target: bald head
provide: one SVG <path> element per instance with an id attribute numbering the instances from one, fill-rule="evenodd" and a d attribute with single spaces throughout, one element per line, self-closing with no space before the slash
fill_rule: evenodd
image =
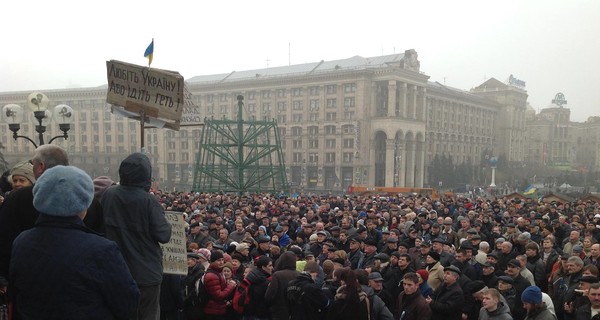
<path id="1" fill-rule="evenodd" d="M 44 171 L 50 168 L 60 165 L 64 166 L 68 166 L 69 162 L 67 154 L 65 150 L 58 146 L 49 144 L 47 144 L 38 147 L 35 151 L 32 160 L 34 176 L 38 178 L 42 175 Z"/>

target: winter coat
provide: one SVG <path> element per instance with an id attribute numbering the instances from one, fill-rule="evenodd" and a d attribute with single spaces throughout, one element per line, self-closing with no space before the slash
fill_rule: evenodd
<path id="1" fill-rule="evenodd" d="M 354 252 L 351 251 L 348 256 L 348 260 L 350 261 L 351 265 L 351 267 L 353 270 L 358 268 L 364 258 L 364 254 L 361 250 L 357 250 Z"/>
<path id="2" fill-rule="evenodd" d="M 464 297 L 463 292 L 458 282 L 455 283 L 449 286 L 444 284 L 435 290 L 430 305 L 432 312 L 432 320 L 462 320 L 462 308 L 464 304 Z"/>
<path id="3" fill-rule="evenodd" d="M 236 287 L 236 285 L 227 283 L 222 273 L 222 269 L 217 267 L 213 264 L 211 264 L 205 273 L 204 278 L 204 286 L 210 297 L 204 309 L 204 313 L 210 315 L 224 315 L 226 312 L 226 301 Z"/>
<path id="4" fill-rule="evenodd" d="M 271 304 L 271 312 L 273 320 L 283 319 L 288 320 L 289 318 L 289 313 L 286 302 L 285 297 L 286 290 L 290 281 L 296 279 L 299 274 L 295 269 L 284 269 L 285 270 L 280 270 L 273 273 L 270 284 L 267 289 L 265 295 L 265 300 Z M 292 267 L 293 268 L 295 267 L 295 261 Z"/>
<path id="5" fill-rule="evenodd" d="M 535 309 L 529 312 L 525 318 L 525 320 L 557 320 L 557 317 L 553 314 L 550 311 L 546 306 L 545 304 L 542 304 L 541 307 Z"/>
<path id="6" fill-rule="evenodd" d="M 371 304 L 371 320 L 393 320 L 395 316 L 393 315 L 380 297 L 376 295 L 371 287 L 365 285 L 361 285 L 362 290 L 366 293 L 368 297 Z"/>
<path id="7" fill-rule="evenodd" d="M 419 289 L 414 294 L 408 295 L 403 292 L 398 296 L 398 315 L 399 319 L 406 320 L 427 320 L 431 318 L 431 314 L 432 312 Z"/>
<path id="8" fill-rule="evenodd" d="M 434 291 L 443 284 L 444 268 L 440 263 L 439 261 L 431 267 L 428 267 L 427 270 L 429 274 L 427 282 Z"/>
<path id="9" fill-rule="evenodd" d="M 302 320 L 306 319 L 317 320 L 326 318 L 329 301 L 319 286 L 316 285 L 310 274 L 303 272 L 297 276 L 298 277 L 290 282 L 286 291 L 286 298 L 290 315 L 290 320 Z"/>
<path id="10" fill-rule="evenodd" d="M 512 315 L 511 317 L 510 309 L 507 305 L 502 302 L 499 302 L 498 305 L 497 309 L 491 312 L 482 307 L 480 310 L 478 320 L 513 320 Z"/>
<path id="11" fill-rule="evenodd" d="M 588 304 L 581 307 L 576 310 L 574 314 L 574 319 L 577 320 L 600 320 L 600 314 L 598 314 L 593 317 L 591 317 L 591 305 Z"/>
<path id="12" fill-rule="evenodd" d="M 358 304 L 347 303 L 346 298 L 346 286 L 342 285 L 337 291 L 334 301 L 329 308 L 327 316 L 327 320 L 345 320 L 349 319 L 358 320 L 370 320 L 371 306 L 367 294 L 363 291 L 359 285 L 358 290 L 359 300 Z"/>
<path id="13" fill-rule="evenodd" d="M 547 288 L 547 278 L 546 274 L 545 265 L 539 255 L 534 256 L 536 257 L 529 258 L 528 256 L 526 267 L 532 274 L 534 278 L 535 285 L 541 288 Z"/>
<path id="14" fill-rule="evenodd" d="M 42 214 L 32 229 L 22 232 L 14 241 L 10 266 L 9 293 L 14 303 L 15 319 L 127 319 L 137 306 L 140 293 L 120 251 L 115 243 L 102 237 L 84 226 L 80 217 L 55 217 Z"/>
<path id="15" fill-rule="evenodd" d="M 170 240 L 171 232 L 171 227 L 165 218 L 164 211 L 157 198 L 149 193 L 152 169 L 148 157 L 140 153 L 134 153 L 126 158 L 119 167 L 120 185 L 110 187 L 105 191 L 101 201 L 104 214 L 106 233 L 107 238 L 116 242 L 123 253 L 133 277 L 139 286 L 148 286 L 159 285 L 162 280 L 163 269 L 162 262 L 162 251 L 158 243 L 166 243 Z"/>
<path id="16" fill-rule="evenodd" d="M 259 318 L 269 318 L 271 314 L 269 308 L 269 304 L 265 298 L 265 294 L 270 281 L 270 275 L 260 268 L 252 270 L 247 276 L 246 279 L 250 282 L 249 293 L 249 304 L 245 306 L 243 314 L 245 316 L 251 316 Z"/>

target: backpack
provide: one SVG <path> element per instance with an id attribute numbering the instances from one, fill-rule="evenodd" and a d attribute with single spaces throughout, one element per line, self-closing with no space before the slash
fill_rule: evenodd
<path id="1" fill-rule="evenodd" d="M 210 295 L 204 285 L 204 279 L 206 272 L 197 279 L 194 285 L 192 290 L 186 294 L 184 301 L 184 312 L 189 319 L 200 317 L 204 315 L 204 309 L 207 303 L 210 299 Z"/>
<path id="2" fill-rule="evenodd" d="M 250 302 L 250 292 L 249 292 L 251 284 L 247 279 L 243 279 L 243 281 L 239 284 L 235 290 L 232 305 L 233 309 L 239 314 L 243 314 L 245 308 Z"/>

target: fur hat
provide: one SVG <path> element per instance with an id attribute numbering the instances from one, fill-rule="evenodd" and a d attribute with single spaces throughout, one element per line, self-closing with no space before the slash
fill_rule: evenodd
<path id="1" fill-rule="evenodd" d="M 72 166 L 57 166 L 46 170 L 38 180 L 33 189 L 33 205 L 38 211 L 47 215 L 63 217 L 75 216 L 84 211 L 90 206 L 93 198 L 93 182 L 89 175 L 80 169 Z"/>
<path id="2" fill-rule="evenodd" d="M 26 178 L 33 184 L 36 182 L 35 175 L 34 177 L 33 170 L 33 165 L 28 161 L 23 161 L 16 163 L 14 167 L 10 170 L 11 180 L 14 175 L 22 176 Z"/>
<path id="3" fill-rule="evenodd" d="M 528 286 L 523 292 L 521 296 L 521 298 L 522 302 L 526 303 L 530 303 L 536 305 L 541 303 L 542 301 L 542 293 L 539 287 L 535 286 Z"/>
<path id="4" fill-rule="evenodd" d="M 94 189 L 94 197 L 99 199 L 106 189 L 116 183 L 113 180 L 106 176 L 100 176 L 93 179 Z"/>

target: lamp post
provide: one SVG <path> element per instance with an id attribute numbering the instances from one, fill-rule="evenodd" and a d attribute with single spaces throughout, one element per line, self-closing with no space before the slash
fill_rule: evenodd
<path id="1" fill-rule="evenodd" d="M 44 134 L 48 125 L 50 124 L 52 117 L 59 125 L 59 129 L 64 133 L 51 138 L 47 143 L 52 143 L 55 139 L 60 138 L 67 139 L 71 124 L 73 120 L 73 110 L 70 106 L 63 104 L 57 105 L 52 112 L 48 109 L 48 99 L 46 95 L 38 92 L 34 92 L 28 96 L 27 101 L 28 106 L 33 112 L 35 129 L 38 134 L 39 145 L 29 137 L 18 134 L 23 118 L 23 110 L 21 106 L 16 104 L 7 104 L 2 109 L 2 114 L 6 123 L 8 123 L 9 128 L 13 133 L 13 137 L 16 141 L 19 138 L 24 138 L 33 144 L 36 148 L 44 144 Z"/>

